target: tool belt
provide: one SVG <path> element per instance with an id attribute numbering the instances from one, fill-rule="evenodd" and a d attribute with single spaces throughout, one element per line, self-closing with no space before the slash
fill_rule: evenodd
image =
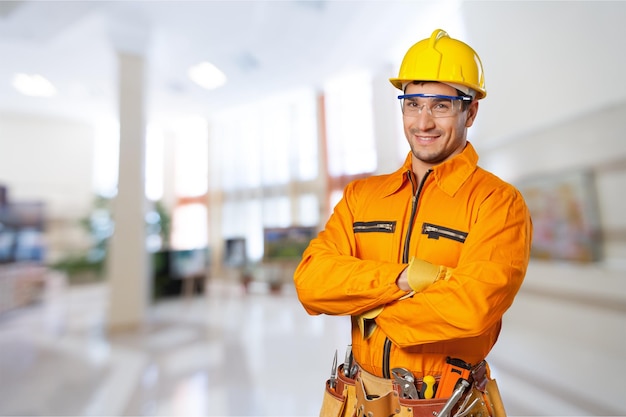
<path id="1" fill-rule="evenodd" d="M 507 417 L 505 412 L 496 382 L 487 376 L 487 362 L 483 361 L 472 368 L 467 379 L 459 378 L 452 395 L 444 398 L 416 399 L 406 397 L 405 388 L 397 380 L 381 378 L 358 369 L 353 379 L 346 376 L 343 371 L 343 365 L 338 366 L 336 379 L 326 381 L 320 417 L 467 417 Z M 419 392 L 422 388 L 423 380 L 419 378 L 414 381 L 415 389 Z M 434 377 L 438 384 L 443 382 L 444 375 Z"/>

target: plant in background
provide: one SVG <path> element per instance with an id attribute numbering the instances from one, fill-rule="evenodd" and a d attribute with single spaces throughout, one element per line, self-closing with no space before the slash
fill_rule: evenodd
<path id="1" fill-rule="evenodd" d="M 98 196 L 94 199 L 93 208 L 87 217 L 80 220 L 80 224 L 89 235 L 91 242 L 90 247 L 83 251 L 67 255 L 60 260 L 50 265 L 51 268 L 66 272 L 71 283 L 84 282 L 89 282 L 103 279 L 106 262 L 109 241 L 114 231 L 114 221 L 111 214 L 111 199 L 102 196 Z M 163 203 L 156 201 L 153 209 L 146 214 L 147 239 L 155 235 L 159 237 L 159 246 L 167 247 L 170 239 L 170 229 L 171 219 Z"/>
<path id="2" fill-rule="evenodd" d="M 80 220 L 80 224 L 90 236 L 91 241 L 91 245 L 87 250 L 67 255 L 60 260 L 50 265 L 51 268 L 66 272 L 71 283 L 99 280 L 103 278 L 108 245 L 108 241 L 114 230 L 114 224 L 111 216 L 110 203 L 110 199 L 101 196 L 97 196 L 94 201 L 93 206 L 94 208 L 88 216 Z"/>

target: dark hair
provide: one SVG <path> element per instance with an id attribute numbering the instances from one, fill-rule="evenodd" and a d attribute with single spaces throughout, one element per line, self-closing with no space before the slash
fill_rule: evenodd
<path id="1" fill-rule="evenodd" d="M 473 97 L 457 89 L 457 95 L 471 98 L 472 100 L 466 101 L 462 101 L 461 107 L 462 109 L 462 111 L 464 111 L 468 109 L 473 100 Z"/>

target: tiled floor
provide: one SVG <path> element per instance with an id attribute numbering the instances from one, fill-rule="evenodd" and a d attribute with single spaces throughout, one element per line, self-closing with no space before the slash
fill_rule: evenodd
<path id="1" fill-rule="evenodd" d="M 282 294 L 270 295 L 257 290 L 245 295 L 240 287 L 218 284 L 211 284 L 207 296 L 161 301 L 150 309 L 148 323 L 140 332 L 105 335 L 103 330 L 106 311 L 107 288 L 103 285 L 79 286 L 50 292 L 42 303 L 0 316 L 0 415 L 156 415 L 265 416 L 314 415 L 318 413 L 323 383 L 331 367 L 331 352 L 346 346 L 349 322 L 345 318 L 311 317 L 304 312 L 292 291 L 285 289 Z"/>
<path id="2" fill-rule="evenodd" d="M 95 416 L 148 415 L 163 416 L 314 416 L 319 412 L 323 382 L 328 377 L 335 348 L 342 354 L 348 340 L 349 320 L 341 317 L 308 316 L 298 302 L 292 289 L 284 288 L 282 294 L 267 294 L 260 290 L 245 294 L 240 287 L 212 281 L 205 296 L 161 301 L 151 307 L 145 327 L 139 332 L 105 335 L 107 289 L 104 284 L 66 288 L 61 281 L 53 281 L 41 303 L 0 315 L 0 415 Z M 626 372 L 625 360 L 623 315 L 601 309 L 581 311 L 571 319 L 560 315 L 562 311 L 549 312 L 551 303 L 547 299 L 521 293 L 514 306 L 505 317 L 505 327 L 499 342 L 489 359 L 504 398 L 508 413 L 513 416 L 529 415 L 626 415 L 626 408 L 620 376 Z M 599 333 L 591 323 L 599 323 L 616 329 L 606 342 L 612 345 L 599 359 L 593 354 Z M 575 380 L 579 368 L 585 371 L 597 369 L 600 392 L 594 395 L 591 380 Z M 606 382 L 602 375 L 615 372 L 614 380 Z"/>

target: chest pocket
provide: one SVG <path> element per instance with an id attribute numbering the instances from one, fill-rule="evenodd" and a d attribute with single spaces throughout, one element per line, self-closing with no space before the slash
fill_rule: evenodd
<path id="1" fill-rule="evenodd" d="M 383 220 L 379 221 L 366 221 L 353 223 L 353 231 L 357 245 L 356 249 L 357 251 L 356 256 L 362 259 L 379 260 L 383 260 L 388 261 L 393 259 L 392 254 L 394 253 L 395 241 L 396 221 L 390 221 Z"/>
<path id="2" fill-rule="evenodd" d="M 353 222 L 353 230 L 354 234 L 359 233 L 381 232 L 384 233 L 394 233 L 396 225 L 396 221 L 372 221 L 368 222 Z"/>
<path id="3" fill-rule="evenodd" d="M 432 262 L 452 266 L 456 265 L 468 233 L 466 232 L 446 227 L 431 223 L 423 223 L 421 229 L 422 238 L 420 239 L 418 244 L 417 253 L 420 258 L 427 259 Z M 451 260 L 455 260 L 451 264 Z"/>
<path id="4" fill-rule="evenodd" d="M 429 239 L 437 239 L 444 238 L 453 240 L 462 243 L 464 243 L 467 237 L 468 233 L 437 225 L 429 223 L 423 223 L 422 228 L 422 234 L 427 235 Z"/>

